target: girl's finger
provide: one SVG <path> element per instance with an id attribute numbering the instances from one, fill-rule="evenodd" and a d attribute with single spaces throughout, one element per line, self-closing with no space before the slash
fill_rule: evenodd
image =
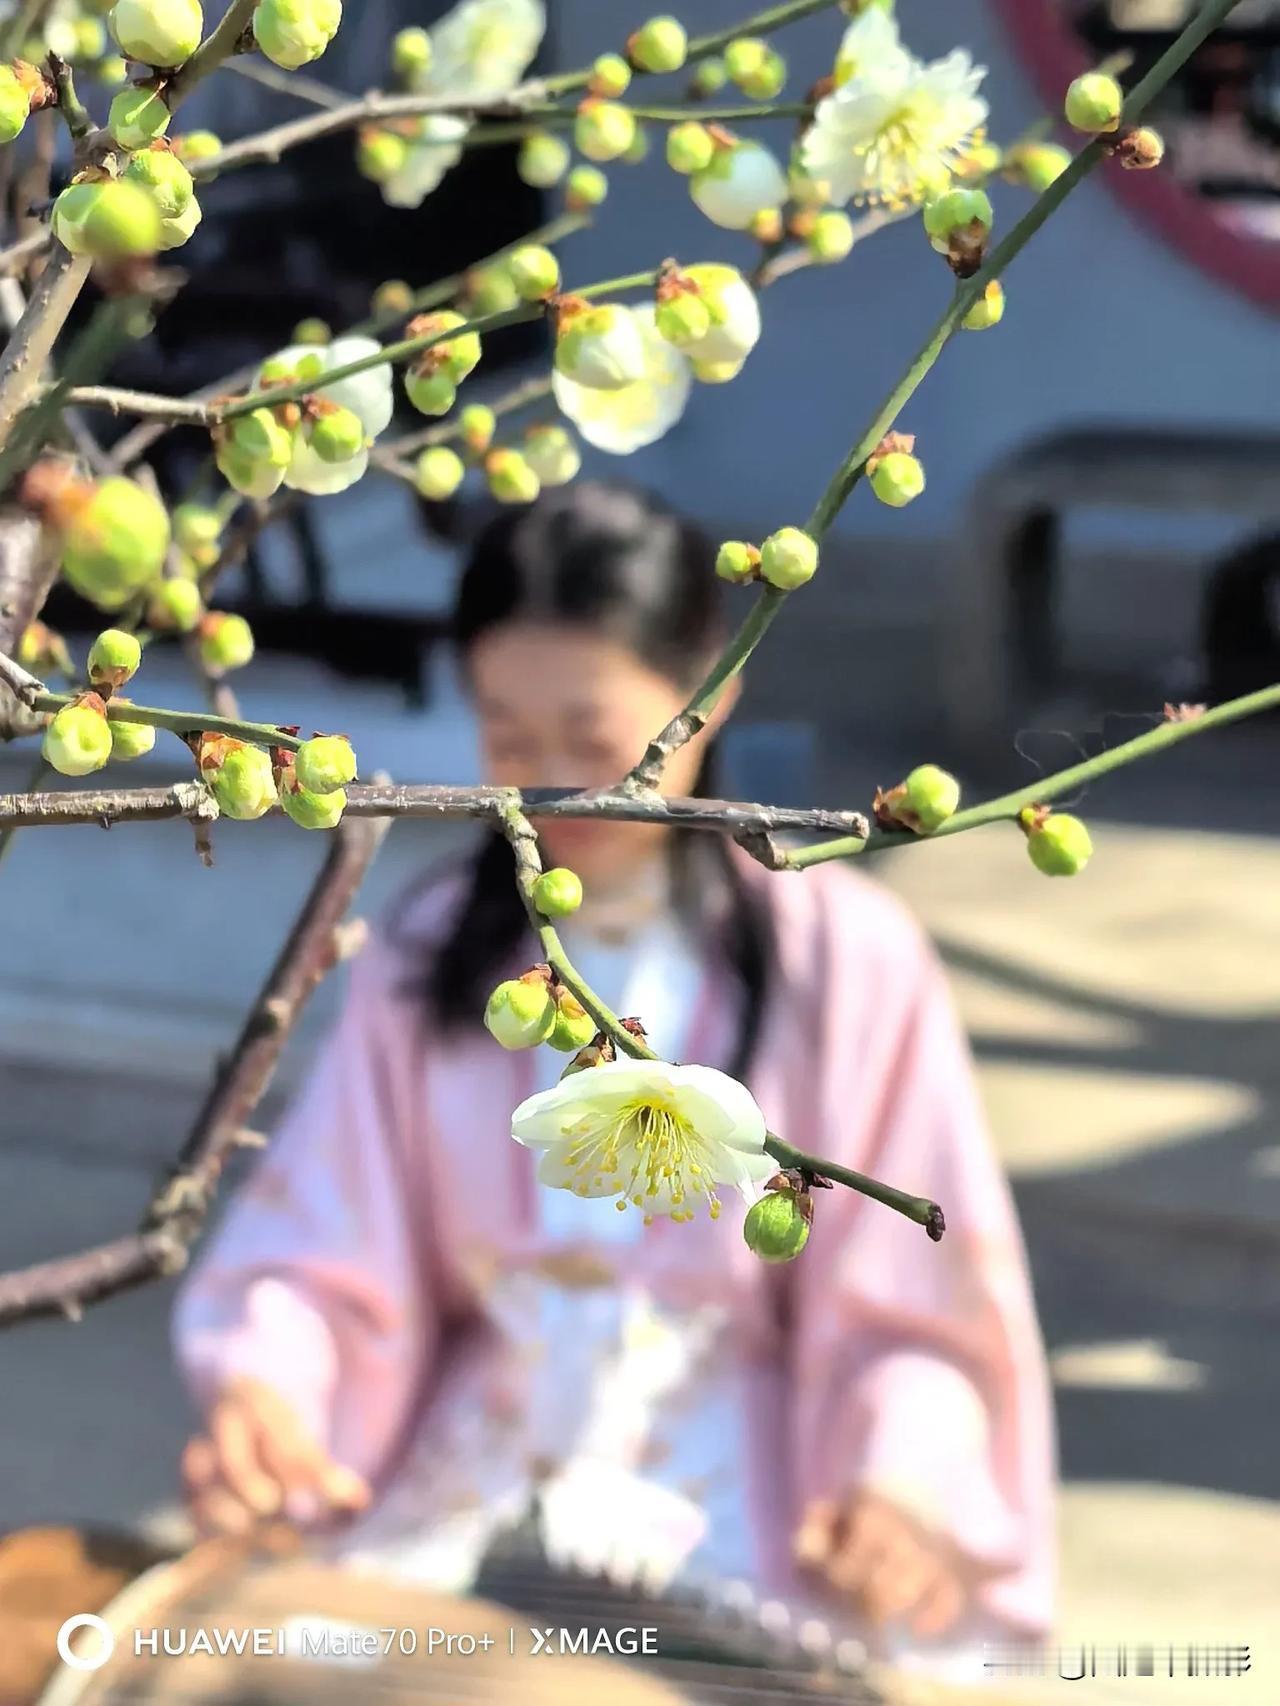
<path id="1" fill-rule="evenodd" d="M 227 1487 L 253 1512 L 261 1516 L 271 1516 L 279 1511 L 283 1498 L 283 1489 L 278 1480 L 264 1469 L 260 1451 L 260 1433 L 238 1400 L 225 1400 L 215 1405 L 210 1419 L 211 1433 L 217 1451 L 220 1475 Z"/>

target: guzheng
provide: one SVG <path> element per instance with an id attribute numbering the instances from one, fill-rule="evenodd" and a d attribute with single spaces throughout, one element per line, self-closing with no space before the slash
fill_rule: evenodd
<path id="1" fill-rule="evenodd" d="M 869 1683 L 860 1644 L 835 1641 L 817 1621 L 795 1622 L 780 1603 L 758 1601 L 744 1583 L 699 1591 L 654 1593 L 600 1576 L 552 1567 L 536 1545 L 515 1534 L 488 1555 L 470 1598 L 459 1598 L 333 1569 L 304 1556 L 248 1558 L 215 1541 L 147 1570 L 98 1611 L 116 1637 L 112 1658 L 97 1671 L 75 1671 L 59 1665 L 38 1694 L 11 1706 L 389 1706 L 422 1701 L 461 1706 L 787 1706 L 881 1706 L 884 1697 Z M 220 1629 L 228 1640 L 247 1629 L 282 1633 L 284 1653 L 198 1651 L 197 1630 L 215 1643 Z M 453 1652 L 429 1646 L 432 1629 L 460 1638 Z M 372 1632 L 378 1655 L 353 1657 L 346 1651 Z M 619 1653 L 645 1631 L 644 1653 Z M 89 1630 L 84 1651 L 97 1651 Z"/>

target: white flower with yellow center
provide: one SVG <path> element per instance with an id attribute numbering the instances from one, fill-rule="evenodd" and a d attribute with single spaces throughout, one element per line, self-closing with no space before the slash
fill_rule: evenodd
<path id="1" fill-rule="evenodd" d="M 699 1065 L 679 1066 L 660 1061 L 620 1060 L 574 1073 L 551 1089 L 525 1100 L 512 1115 L 512 1138 L 538 1153 L 537 1181 L 587 1197 L 613 1197 L 619 1211 L 632 1204 L 648 1218 L 666 1216 L 677 1222 L 693 1220 L 698 1203 L 706 1203 L 712 1220 L 720 1214 L 719 1186 L 735 1187 L 751 1203 L 778 1167 L 764 1149 L 767 1128 L 761 1111 L 745 1087 L 721 1072 Z"/>
<path id="2" fill-rule="evenodd" d="M 299 376 L 314 381 L 313 394 L 352 411 L 358 417 L 370 443 L 389 425 L 394 408 L 394 379 L 390 364 L 383 364 L 325 386 L 323 374 L 377 353 L 381 347 L 375 339 L 359 335 L 338 338 L 326 347 L 299 345 L 287 347 L 269 362 L 263 372 L 295 371 Z M 347 489 L 363 476 L 369 463 L 367 449 L 342 462 L 326 462 L 313 451 L 301 431 L 294 436 L 293 456 L 283 478 L 285 486 L 314 495 L 331 495 Z"/>
<path id="3" fill-rule="evenodd" d="M 974 143 L 987 117 L 987 103 L 976 93 L 986 73 L 962 49 L 926 66 L 902 50 L 890 21 L 870 27 L 883 14 L 868 11 L 846 34 L 836 74 L 848 74 L 819 105 L 798 149 L 800 167 L 808 175 L 825 183 L 835 204 L 852 200 L 902 208 L 946 190 L 952 170 Z"/>
<path id="4" fill-rule="evenodd" d="M 432 58 L 429 70 L 414 81 L 414 92 L 478 102 L 504 95 L 518 84 L 537 52 L 547 24 L 542 0 L 463 0 L 431 29 Z M 424 116 L 403 166 L 380 186 L 385 203 L 399 207 L 418 207 L 461 157 L 471 122 L 448 113 Z"/>
<path id="5" fill-rule="evenodd" d="M 641 334 L 644 369 L 640 378 L 619 388 L 607 390 L 581 385 L 555 369 L 552 374 L 554 396 L 561 411 L 576 427 L 583 440 L 609 454 L 626 455 L 657 441 L 682 417 L 691 390 L 692 374 L 689 360 L 656 330 L 654 305 L 644 304 L 630 310 Z"/>

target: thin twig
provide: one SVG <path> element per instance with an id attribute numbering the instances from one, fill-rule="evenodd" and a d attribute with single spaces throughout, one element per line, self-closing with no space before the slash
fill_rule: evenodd
<path id="1" fill-rule="evenodd" d="M 327 109 L 336 109 L 348 105 L 350 97 L 313 78 L 298 73 L 281 70 L 269 62 L 253 56 L 228 58 L 225 68 L 266 88 Z"/>
<path id="2" fill-rule="evenodd" d="M 227 1162 L 239 1147 L 256 1141 L 246 1128 L 272 1078 L 284 1045 L 315 988 L 351 947 L 354 938 L 342 922 L 386 831 L 386 823 L 343 824 L 271 973 L 253 1005 L 226 1064 L 217 1071 L 175 1167 L 158 1183 L 137 1232 L 78 1254 L 0 1276 L 0 1323 L 7 1324 L 38 1314 L 58 1312 L 77 1318 L 86 1305 L 182 1269 L 205 1221 Z"/>
<path id="3" fill-rule="evenodd" d="M 572 964 L 554 924 L 538 911 L 533 888 L 542 870 L 537 838 L 518 791 L 507 789 L 496 810 L 496 819 L 514 852 L 516 884 L 545 962 L 615 1046 L 631 1058 L 654 1061 L 661 1059 L 595 992 Z M 801 1167 L 872 1198 L 925 1226 L 936 1240 L 946 1225 L 941 1208 L 932 1200 L 916 1197 L 842 1165 L 797 1150 L 770 1132 L 763 1147 L 784 1166 Z"/>

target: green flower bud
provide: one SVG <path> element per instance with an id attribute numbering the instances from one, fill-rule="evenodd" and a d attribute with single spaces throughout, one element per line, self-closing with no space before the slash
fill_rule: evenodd
<path id="1" fill-rule="evenodd" d="M 814 261 L 820 264 L 836 263 L 844 259 L 854 246 L 855 236 L 852 222 L 844 212 L 832 210 L 817 215 L 807 237 L 807 248 Z"/>
<path id="2" fill-rule="evenodd" d="M 1064 103 L 1065 117 L 1074 129 L 1090 135 L 1113 131 L 1118 128 L 1124 100 L 1123 91 L 1115 79 L 1105 74 L 1096 72 L 1080 75 L 1069 85 Z"/>
<path id="3" fill-rule="evenodd" d="M 562 426 L 547 423 L 533 426 L 526 432 L 523 448 L 525 459 L 542 487 L 555 487 L 569 483 L 578 473 L 581 467 L 581 455 L 572 434 Z"/>
<path id="4" fill-rule="evenodd" d="M 781 1263 L 795 1259 L 806 1245 L 810 1232 L 810 1221 L 801 1208 L 795 1192 L 788 1188 L 768 1192 L 748 1209 L 743 1228 L 745 1241 L 754 1254 L 767 1263 Z"/>
<path id="5" fill-rule="evenodd" d="M 674 16 L 662 15 L 650 19 L 628 38 L 627 49 L 632 64 L 644 71 L 655 74 L 675 72 L 684 65 L 687 55 L 688 44 L 686 30 Z"/>
<path id="6" fill-rule="evenodd" d="M 134 634 L 118 629 L 108 629 L 99 634 L 89 652 L 87 667 L 90 682 L 96 687 L 107 686 L 116 690 L 129 681 L 140 666 L 142 651 L 140 643 Z"/>
<path id="7" fill-rule="evenodd" d="M 356 757 L 350 742 L 344 736 L 317 736 L 301 744 L 295 756 L 295 770 L 299 785 L 315 793 L 324 794 L 345 786 L 356 779 L 357 771 Z"/>
<path id="8" fill-rule="evenodd" d="M 425 499 L 440 502 L 453 496 L 465 477 L 465 466 L 456 453 L 445 445 L 425 449 L 420 455 L 416 465 L 415 482 L 418 493 Z"/>
<path id="9" fill-rule="evenodd" d="M 427 373 L 411 368 L 406 371 L 405 382 L 406 393 L 412 405 L 420 412 L 429 416 L 442 416 L 448 413 L 456 400 L 457 388 L 455 382 L 444 371 Z"/>
<path id="10" fill-rule="evenodd" d="M 704 125 L 693 119 L 673 126 L 668 132 L 666 143 L 666 160 L 674 171 L 687 175 L 704 170 L 710 164 L 715 152 L 714 139 Z"/>
<path id="11" fill-rule="evenodd" d="M 563 990 L 556 1005 L 556 1017 L 553 1030 L 547 1041 L 552 1048 L 560 1052 L 576 1054 L 591 1044 L 597 1032 L 596 1023 L 572 994 Z"/>
<path id="12" fill-rule="evenodd" d="M 760 549 L 760 565 L 763 576 L 772 585 L 783 590 L 793 590 L 811 579 L 818 567 L 819 553 L 817 543 L 806 533 L 797 527 L 784 527 L 767 538 Z"/>
<path id="13" fill-rule="evenodd" d="M 655 312 L 655 326 L 663 337 L 678 348 L 698 343 L 706 337 L 711 328 L 711 316 L 709 308 L 700 295 L 682 292 L 658 303 Z"/>
<path id="14" fill-rule="evenodd" d="M 728 71 L 723 58 L 711 57 L 697 63 L 694 69 L 692 84 L 693 93 L 699 97 L 707 97 L 715 94 L 723 89 L 728 80 Z"/>
<path id="15" fill-rule="evenodd" d="M 254 461 L 282 468 L 287 467 L 293 455 L 294 437 L 292 431 L 280 423 L 271 408 L 259 407 L 247 414 L 238 416 L 230 423 L 229 436 L 237 451 Z"/>
<path id="16" fill-rule="evenodd" d="M 98 483 L 62 522 L 63 574 L 75 590 L 104 610 L 117 610 L 159 575 L 170 540 L 169 520 L 163 505 L 151 493 L 128 479 L 113 476 Z"/>
<path id="17" fill-rule="evenodd" d="M 246 666 L 254 655 L 254 639 L 249 623 L 240 615 L 210 610 L 203 618 L 198 627 L 200 656 L 206 668 L 217 674 Z"/>
<path id="18" fill-rule="evenodd" d="M 255 458 L 242 451 L 227 437 L 215 438 L 215 462 L 218 469 L 237 492 L 244 496 L 260 500 L 272 496 L 282 484 L 287 465 Z"/>
<path id="19" fill-rule="evenodd" d="M 523 455 L 513 449 L 495 449 L 489 453 L 484 464 L 484 471 L 491 495 L 499 502 L 524 504 L 531 503 L 539 496 L 540 482 L 532 467 Z"/>
<path id="20" fill-rule="evenodd" d="M 161 251 L 167 251 L 183 245 L 188 241 L 202 220 L 202 208 L 194 195 L 184 210 L 180 214 L 162 219 L 160 247 Z"/>
<path id="21" fill-rule="evenodd" d="M 632 79 L 632 69 L 621 56 L 615 53 L 604 53 L 593 62 L 589 86 L 591 94 L 608 99 L 618 98 L 627 91 Z"/>
<path id="22" fill-rule="evenodd" d="M 278 799 L 269 755 L 261 748 L 228 739 L 220 762 L 201 771 L 223 815 L 239 821 L 254 821 L 271 809 Z"/>
<path id="23" fill-rule="evenodd" d="M 0 64 L 0 144 L 11 142 L 19 135 L 24 127 L 30 112 L 30 93 L 9 65 Z"/>
<path id="24" fill-rule="evenodd" d="M 130 722 L 112 718 L 108 724 L 111 741 L 111 757 L 121 761 L 130 761 L 146 755 L 155 747 L 156 729 L 148 724 Z M 113 705 L 126 704 L 130 701 L 117 695 L 112 700 Z"/>
<path id="25" fill-rule="evenodd" d="M 557 919 L 566 917 L 579 909 L 583 899 L 583 885 L 576 872 L 564 867 L 558 867 L 542 873 L 535 881 L 532 888 L 532 899 L 537 910 L 546 918 Z"/>
<path id="26" fill-rule="evenodd" d="M 1004 315 L 1005 299 L 1002 283 L 997 278 L 987 284 L 981 297 L 961 320 L 962 329 L 983 330 L 998 324 Z"/>
<path id="27" fill-rule="evenodd" d="M 73 679 L 76 671 L 63 637 L 40 620 L 35 620 L 27 626 L 20 637 L 15 659 L 24 668 L 42 678 L 56 673 Z"/>
<path id="28" fill-rule="evenodd" d="M 293 331 L 291 343 L 326 347 L 332 342 L 333 332 L 327 322 L 317 317 L 310 317 L 298 322 Z"/>
<path id="29" fill-rule="evenodd" d="M 333 830 L 340 822 L 347 804 L 347 795 L 342 788 L 323 793 L 315 793 L 281 776 L 278 780 L 278 797 L 283 810 L 300 827 L 311 830 Z"/>
<path id="30" fill-rule="evenodd" d="M 61 775 L 82 776 L 103 768 L 110 758 L 112 751 L 111 732 L 99 698 L 94 694 L 90 700 L 68 705 L 59 710 L 46 729 L 42 744 L 42 753 L 46 762 Z"/>
<path id="31" fill-rule="evenodd" d="M 517 306 L 521 299 L 507 264 L 503 263 L 476 269 L 467 275 L 466 288 L 466 305 L 469 313 L 475 317 L 510 311 Z"/>
<path id="32" fill-rule="evenodd" d="M 171 146 L 184 162 L 197 162 L 213 158 L 222 152 L 224 144 L 219 136 L 209 129 L 190 131 L 171 139 Z"/>
<path id="33" fill-rule="evenodd" d="M 147 611 L 147 623 L 154 629 L 167 632 L 189 633 L 195 629 L 204 612 L 198 585 L 190 579 L 169 578 L 160 581 L 151 593 Z"/>
<path id="34" fill-rule="evenodd" d="M 771 100 L 777 96 L 785 85 L 787 74 L 786 60 L 775 50 L 770 49 L 759 67 L 739 79 L 739 86 L 749 98 L 761 101 Z"/>
<path id="35" fill-rule="evenodd" d="M 394 37 L 392 44 L 392 67 L 397 77 L 410 84 L 416 83 L 430 68 L 433 58 L 433 47 L 428 31 L 419 27 L 408 27 L 400 30 Z"/>
<path id="36" fill-rule="evenodd" d="M 118 87 L 128 80 L 128 66 L 126 60 L 119 56 L 112 55 L 99 60 L 93 70 L 93 75 L 106 87 Z"/>
<path id="37" fill-rule="evenodd" d="M 985 191 L 978 189 L 960 189 L 950 191 L 926 204 L 923 215 L 924 226 L 934 248 L 945 255 L 948 251 L 954 233 L 963 232 L 976 223 L 985 233 L 990 231 L 994 216 L 990 200 Z"/>
<path id="38" fill-rule="evenodd" d="M 332 40 L 341 22 L 342 10 L 341 0 L 259 0 L 252 18 L 253 34 L 263 55 L 283 69 L 297 69 L 319 58 Z"/>
<path id="39" fill-rule="evenodd" d="M 497 421 L 493 409 L 483 404 L 473 404 L 464 407 L 459 416 L 459 423 L 464 444 L 473 455 L 480 455 L 490 448 L 496 431 Z"/>
<path id="40" fill-rule="evenodd" d="M 124 174 L 124 180 L 137 184 L 151 194 L 162 217 L 175 218 L 187 210 L 194 193 L 194 182 L 188 169 L 176 155 L 162 145 L 139 151 L 133 155 Z"/>
<path id="41" fill-rule="evenodd" d="M 114 139 L 123 149 L 134 150 L 145 148 L 164 134 L 173 115 L 164 100 L 151 89 L 127 88 L 116 95 L 111 102 L 107 127 Z"/>
<path id="42" fill-rule="evenodd" d="M 538 131 L 523 139 L 517 158 L 517 171 L 522 181 L 531 186 L 545 189 L 553 186 L 563 178 L 572 161 L 572 152 L 567 142 L 551 132 Z"/>
<path id="43" fill-rule="evenodd" d="M 956 167 L 957 173 L 962 176 L 988 176 L 999 169 L 1003 158 L 1001 149 L 995 143 L 983 142 L 971 146 Z"/>
<path id="44" fill-rule="evenodd" d="M 146 64 L 166 68 L 179 66 L 189 58 L 200 44 L 203 28 L 202 8 L 198 0 L 117 0 L 109 15 L 110 30 L 126 58 Z"/>
<path id="45" fill-rule="evenodd" d="M 1036 822 L 1036 813 L 1030 808 L 1019 819 L 1027 833 L 1027 849 L 1032 862 L 1046 876 L 1072 876 L 1082 871 L 1092 855 L 1093 848 L 1089 832 L 1081 820 L 1067 813 L 1050 813 Z"/>
<path id="46" fill-rule="evenodd" d="M 961 789 L 955 778 L 935 765 L 925 764 L 912 770 L 903 783 L 904 794 L 895 808 L 895 815 L 909 814 L 915 828 L 924 833 L 933 833 L 957 810 Z"/>
<path id="47" fill-rule="evenodd" d="M 485 1026 L 502 1047 L 513 1050 L 533 1047 L 547 1040 L 555 1028 L 557 1008 L 545 979 L 531 977 L 526 979 L 509 980 L 498 985 L 489 998 L 484 1015 Z"/>
<path id="48" fill-rule="evenodd" d="M 574 142 L 579 152 L 589 160 L 599 163 L 611 161 L 625 154 L 635 138 L 636 120 L 629 109 L 614 102 L 591 98 L 582 103 L 578 109 L 574 127 Z"/>
<path id="49" fill-rule="evenodd" d="M 348 462 L 365 448 L 365 431 L 361 420 L 352 410 L 339 406 L 323 414 L 311 424 L 309 441 L 311 449 L 326 463 Z"/>
<path id="50" fill-rule="evenodd" d="M 52 222 L 54 235 L 73 254 L 104 260 L 156 253 L 161 244 L 161 216 L 153 197 L 135 183 L 122 179 L 72 183 L 60 193 L 54 204 Z"/>
<path id="51" fill-rule="evenodd" d="M 869 478 L 873 492 L 880 501 L 892 507 L 903 507 L 921 494 L 926 483 L 923 466 L 915 456 L 902 452 L 892 452 L 881 457 Z"/>
<path id="52" fill-rule="evenodd" d="M 474 369 L 481 359 L 482 349 L 480 335 L 472 331 L 431 346 L 424 354 L 430 367 L 443 372 L 456 384 L 460 384 Z M 426 317 L 415 327 L 421 333 L 446 331 L 468 324 L 464 316 L 452 310 L 444 310 Z"/>
<path id="53" fill-rule="evenodd" d="M 414 292 L 406 280 L 388 280 L 380 284 L 373 293 L 370 302 L 372 312 L 379 319 L 410 314 L 414 305 Z"/>
<path id="54" fill-rule="evenodd" d="M 550 250 L 539 245 L 524 245 L 510 256 L 507 264 L 511 279 L 521 299 L 528 302 L 544 300 L 559 289 L 561 275 L 558 261 Z"/>
<path id="55" fill-rule="evenodd" d="M 586 211 L 603 203 L 608 193 L 608 179 L 596 166 L 580 165 L 570 171 L 566 182 L 565 205 L 571 211 Z"/>
<path id="56" fill-rule="evenodd" d="M 767 41 L 758 37 L 741 37 L 729 42 L 724 53 L 724 63 L 728 77 L 741 88 L 744 79 L 759 71 L 764 65 L 770 50 Z"/>
<path id="57" fill-rule="evenodd" d="M 721 545 L 717 554 L 715 569 L 717 576 L 733 584 L 742 584 L 754 578 L 761 561 L 761 552 L 753 545 L 740 541 L 727 541 Z"/>
<path id="58" fill-rule="evenodd" d="M 363 177 L 377 184 L 385 183 L 403 169 L 409 157 L 410 145 L 408 139 L 396 132 L 367 125 L 358 134 L 356 154 L 357 169 Z"/>

